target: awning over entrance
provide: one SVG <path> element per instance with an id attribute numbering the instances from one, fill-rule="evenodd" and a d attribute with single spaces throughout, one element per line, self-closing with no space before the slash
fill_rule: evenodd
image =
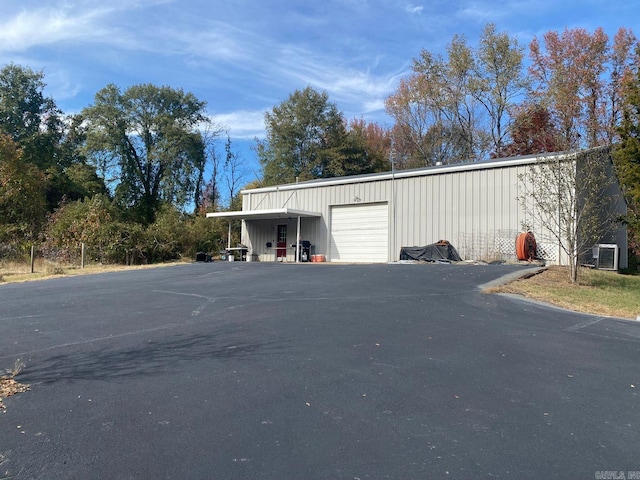
<path id="1" fill-rule="evenodd" d="M 299 261 L 300 242 L 301 218 L 307 218 L 320 217 L 321 213 L 287 208 L 279 209 L 249 210 L 245 211 L 225 212 L 217 212 L 207 213 L 205 217 L 212 218 L 225 218 L 229 220 L 228 247 L 230 249 L 231 235 L 231 220 L 241 220 L 245 221 L 258 220 L 265 220 L 297 218 L 297 234 L 296 262 Z"/>
<path id="2" fill-rule="evenodd" d="M 209 218 L 226 218 L 230 220 L 236 219 L 245 220 L 263 220 L 287 218 L 314 217 L 320 217 L 321 213 L 287 208 L 282 208 L 280 209 L 274 209 L 254 210 L 227 212 L 215 212 L 205 214 Z"/>

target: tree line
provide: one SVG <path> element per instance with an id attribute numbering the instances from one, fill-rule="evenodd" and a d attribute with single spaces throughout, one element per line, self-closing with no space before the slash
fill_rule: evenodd
<path id="1" fill-rule="evenodd" d="M 227 202 L 233 201 L 242 174 L 228 137 L 224 152 L 218 146 L 224 131 L 208 119 L 204 102 L 180 89 L 145 84 L 133 86 L 124 91 L 111 83 L 95 94 L 94 103 L 75 115 L 65 115 L 51 98 L 44 96 L 44 74 L 10 63 L 0 70 L 0 258 L 21 258 L 35 243 L 49 259 L 70 260 L 79 255 L 79 244 L 86 243 L 93 260 L 108 263 L 138 263 L 173 259 L 200 251 L 214 251 L 226 236 L 226 226 L 204 219 L 205 210 L 222 208 L 226 181 Z"/>
<path id="2" fill-rule="evenodd" d="M 248 186 L 263 186 L 305 180 L 549 152 L 613 146 L 615 166 L 629 205 L 628 223 L 633 248 L 640 249 L 640 46 L 632 31 L 623 27 L 610 39 L 601 28 L 592 33 L 579 28 L 545 34 L 524 47 L 513 37 L 488 23 L 474 47 L 464 37 L 455 34 L 442 55 L 423 49 L 384 104 L 393 123 L 390 127 L 356 118 L 348 121 L 328 95 L 309 86 L 295 92 L 265 115 L 265 138 L 255 141 L 255 151 L 262 169 L 262 177 Z M 80 241 L 93 245 L 92 257 L 101 262 L 134 262 L 163 260 L 215 249 L 226 240 L 226 226 L 204 218 L 204 212 L 239 206 L 238 190 L 243 186 L 246 168 L 223 129 L 211 122 L 204 102 L 180 89 L 143 84 L 123 90 L 111 83 L 95 94 L 94 102 L 76 115 L 65 115 L 51 98 L 44 96 L 44 74 L 11 63 L 0 70 L 0 257 L 23 255 L 29 244 L 37 243 L 52 257 L 69 259 Z"/>

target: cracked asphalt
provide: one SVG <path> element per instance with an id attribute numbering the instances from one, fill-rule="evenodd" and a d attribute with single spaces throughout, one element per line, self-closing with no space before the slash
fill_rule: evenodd
<path id="1" fill-rule="evenodd" d="M 592 479 L 610 472 L 640 472 L 640 323 L 573 313 L 500 295 L 483 294 L 479 287 L 509 275 L 528 272 L 528 266 L 427 264 L 355 265 L 216 262 L 0 285 L 0 370 L 12 367 L 18 358 L 26 364 L 17 380 L 31 385 L 31 391 L 5 399 L 7 409 L 0 416 L 0 479 L 366 479 L 499 478 Z"/>

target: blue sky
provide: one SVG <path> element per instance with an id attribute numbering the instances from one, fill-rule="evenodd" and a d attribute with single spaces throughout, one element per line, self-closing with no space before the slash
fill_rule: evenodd
<path id="1" fill-rule="evenodd" d="M 287 98 L 293 91 L 309 86 L 326 91 L 347 119 L 360 118 L 391 126 L 382 104 L 423 48 L 440 54 L 455 34 L 464 34 L 473 47 L 485 24 L 493 21 L 499 31 L 506 31 L 526 47 L 532 38 L 551 30 L 580 27 L 592 32 L 600 25 L 611 38 L 620 27 L 630 28 L 640 37 L 640 7 L 630 0 L 424 0 L 325 0 L 319 1 L 277 0 L 0 0 L 0 67 L 10 62 L 44 72 L 47 91 L 65 113 L 74 113 L 91 104 L 95 93 L 111 82 L 124 89 L 133 84 L 150 83 L 181 88 L 206 101 L 209 114 L 227 128 L 237 150 L 256 171 L 255 158 L 249 147 L 255 137 L 263 136 L 263 114 Z"/>

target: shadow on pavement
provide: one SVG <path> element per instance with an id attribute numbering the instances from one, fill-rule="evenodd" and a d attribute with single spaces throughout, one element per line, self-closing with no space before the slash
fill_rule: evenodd
<path id="1" fill-rule="evenodd" d="M 175 369 L 179 363 L 212 359 L 224 361 L 233 359 L 256 360 L 265 356 L 281 354 L 284 350 L 282 343 L 273 341 L 247 341 L 244 332 L 217 330 L 209 335 L 177 336 L 127 348 L 108 347 L 98 350 L 78 352 L 54 356 L 26 367 L 20 376 L 21 381 L 29 383 L 52 383 L 60 381 L 107 380 L 116 378 L 153 375 L 166 373 Z"/>

